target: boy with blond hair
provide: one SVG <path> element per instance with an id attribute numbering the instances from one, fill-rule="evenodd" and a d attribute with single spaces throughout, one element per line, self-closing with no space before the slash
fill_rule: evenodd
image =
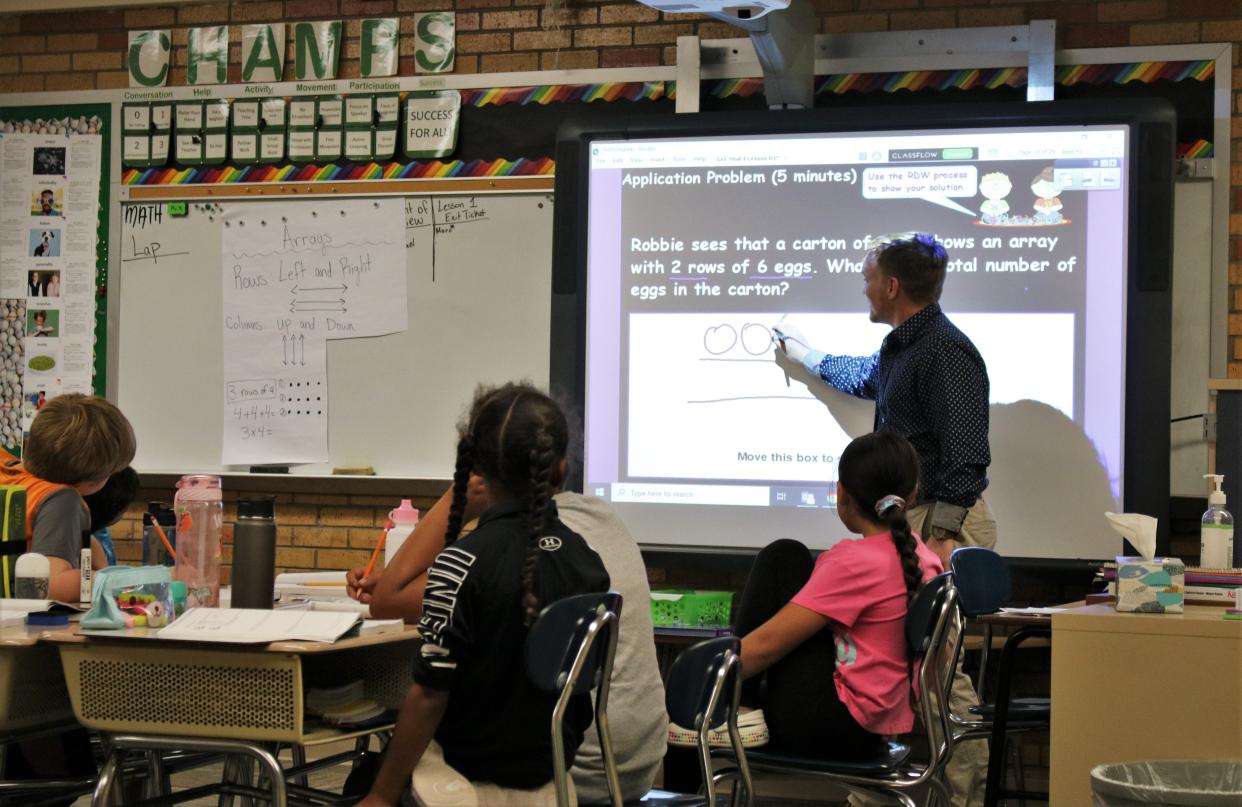
<path id="1" fill-rule="evenodd" d="M 45 555 L 50 562 L 50 599 L 76 602 L 80 594 L 79 565 L 83 536 L 91 531 L 89 510 L 82 497 L 99 491 L 113 474 L 130 465 L 137 448 L 132 426 L 116 406 L 104 398 L 79 394 L 65 394 L 49 400 L 36 416 L 24 445 L 22 461 L 0 450 L 0 484 L 21 485 L 27 492 L 26 516 L 27 550 Z M 101 546 L 92 538 L 92 566 L 106 566 Z"/>

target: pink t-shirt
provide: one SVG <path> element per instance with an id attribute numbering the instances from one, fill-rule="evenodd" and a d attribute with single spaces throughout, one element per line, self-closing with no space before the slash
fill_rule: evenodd
<path id="1" fill-rule="evenodd" d="M 836 661 L 834 681 L 839 698 L 860 726 L 876 734 L 897 734 L 911 731 L 915 718 L 910 703 L 909 665 L 904 635 L 904 622 L 907 612 L 907 592 L 898 555 L 889 532 L 841 541 L 818 557 L 810 579 L 791 602 L 827 617 L 836 639 Z M 919 540 L 915 542 L 925 581 L 943 571 L 940 559 Z"/>

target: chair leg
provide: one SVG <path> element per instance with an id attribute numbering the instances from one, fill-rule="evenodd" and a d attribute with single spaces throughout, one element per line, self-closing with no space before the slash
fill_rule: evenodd
<path id="1" fill-rule="evenodd" d="M 98 782 L 92 798 L 92 807 L 110 807 L 111 803 L 112 788 L 118 772 L 119 764 L 119 750 L 111 747 L 104 765 L 100 772 Z"/>

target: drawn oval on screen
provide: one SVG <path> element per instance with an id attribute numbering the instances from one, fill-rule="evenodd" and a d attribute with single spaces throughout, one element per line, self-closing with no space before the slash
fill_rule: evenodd
<path id="1" fill-rule="evenodd" d="M 703 342 L 705 350 L 711 355 L 720 355 L 732 349 L 737 344 L 737 333 L 733 326 L 725 324 L 718 326 L 709 326 L 705 332 Z"/>
<path id="2" fill-rule="evenodd" d="M 748 323 L 742 327 L 741 339 L 744 350 L 751 355 L 758 356 L 766 353 L 772 348 L 772 334 L 768 327 L 760 323 Z"/>

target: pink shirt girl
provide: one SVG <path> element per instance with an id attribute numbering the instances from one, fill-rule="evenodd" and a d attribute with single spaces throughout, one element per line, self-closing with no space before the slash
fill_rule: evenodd
<path id="1" fill-rule="evenodd" d="M 836 663 L 833 679 L 840 700 L 861 727 L 875 734 L 898 734 L 911 731 L 915 717 L 910 702 L 910 673 L 904 635 L 904 622 L 907 611 L 907 593 L 899 557 L 889 532 L 839 542 L 818 557 L 810 579 L 791 602 L 828 618 L 836 640 Z M 939 558 L 916 538 L 917 552 L 925 581 L 944 571 Z"/>

